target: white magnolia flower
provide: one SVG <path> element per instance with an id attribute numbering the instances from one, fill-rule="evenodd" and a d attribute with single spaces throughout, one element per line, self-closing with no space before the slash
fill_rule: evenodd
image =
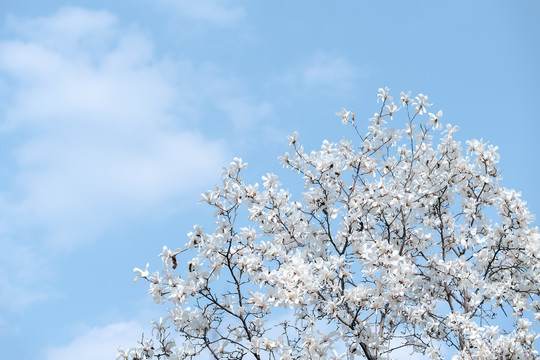
<path id="1" fill-rule="evenodd" d="M 149 276 L 149 270 L 148 272 L 149 267 L 149 263 L 147 263 L 144 271 L 138 268 L 134 268 L 133 271 L 136 275 L 134 278 L 134 282 L 135 282 L 140 278 L 145 278 Z"/>

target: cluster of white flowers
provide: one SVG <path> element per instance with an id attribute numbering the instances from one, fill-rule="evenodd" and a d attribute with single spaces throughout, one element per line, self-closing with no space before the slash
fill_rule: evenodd
<path id="1" fill-rule="evenodd" d="M 136 278 L 148 281 L 154 302 L 168 304 L 169 317 L 154 324 L 156 341 L 141 339 L 139 348 L 118 351 L 118 359 L 192 359 L 204 353 L 216 359 L 331 359 L 363 357 L 369 360 L 392 358 L 393 351 L 403 346 L 432 359 L 443 359 L 442 348 L 450 348 L 456 360 L 538 359 L 534 344 L 540 313 L 539 289 L 540 271 L 540 237 L 521 195 L 500 185 L 497 148 L 478 140 L 469 141 L 465 150 L 454 137 L 458 127 L 441 125 L 442 112 L 427 114 L 428 96 L 402 93 L 398 106 L 394 103 L 388 89 L 379 89 L 380 111 L 371 118 L 367 134 L 361 131 L 352 111 L 343 110 L 339 116 L 356 130 L 357 144 L 344 139 L 338 143 L 323 142 L 319 151 L 306 152 L 297 142 L 298 133 L 288 138 L 291 151 L 280 158 L 284 166 L 301 175 L 306 190 L 297 198 L 284 189 L 275 174 L 264 175 L 262 185 L 244 183 L 241 175 L 247 165 L 236 157 L 224 171 L 222 184 L 204 194 L 202 201 L 215 208 L 215 228 L 209 232 L 195 225 L 184 250 L 163 248 L 161 271 L 152 273 L 135 268 Z M 188 263 L 179 266 L 177 256 L 190 249 L 195 255 Z M 401 113 L 405 119 L 402 128 L 388 127 L 389 120 Z M 275 314 L 289 314 L 284 322 Z"/>

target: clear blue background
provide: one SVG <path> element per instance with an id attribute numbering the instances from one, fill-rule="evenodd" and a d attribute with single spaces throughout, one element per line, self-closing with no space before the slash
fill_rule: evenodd
<path id="1" fill-rule="evenodd" d="M 444 121 L 460 126 L 460 139 L 481 138 L 499 146 L 505 186 L 521 190 L 533 213 L 540 211 L 538 143 L 540 80 L 540 7 L 536 1 L 409 1 L 362 2 L 358 1 L 228 1 L 224 0 L 42 1 L 21 0 L 0 2 L 0 338 L 2 357 L 24 359 L 113 359 L 117 345 L 131 346 L 150 320 L 163 310 L 151 303 L 144 284 L 132 284 L 132 267 L 143 267 L 148 260 L 156 270 L 162 245 L 181 247 L 194 223 L 211 224 L 211 211 L 196 203 L 200 194 L 219 180 L 220 169 L 236 155 L 250 163 L 248 179 L 256 181 L 268 171 L 283 172 L 275 158 L 287 150 L 286 135 L 299 130 L 301 142 L 310 150 L 326 139 L 333 141 L 353 135 L 350 128 L 342 127 L 335 113 L 344 107 L 356 110 L 357 121 L 366 121 L 377 109 L 376 90 L 387 85 L 397 99 L 400 91 L 429 94 L 433 112 L 444 110 Z"/>

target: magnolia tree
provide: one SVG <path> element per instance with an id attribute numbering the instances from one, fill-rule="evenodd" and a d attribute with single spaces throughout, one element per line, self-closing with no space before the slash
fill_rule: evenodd
<path id="1" fill-rule="evenodd" d="M 117 359 L 189 359 L 203 357 L 218 359 L 389 359 L 401 354 L 418 353 L 435 360 L 453 353 L 452 359 L 539 359 L 534 345 L 536 322 L 540 321 L 539 283 L 540 277 L 540 237 L 524 201 L 516 191 L 500 186 L 497 147 L 478 140 L 468 141 L 465 148 L 453 138 L 458 128 L 440 123 L 442 112 L 428 113 L 428 96 L 403 94 L 396 105 L 386 89 L 379 89 L 380 110 L 369 121 L 368 131 L 364 133 L 351 110 L 339 112 L 342 122 L 353 127 L 355 141 L 323 142 L 319 151 L 305 152 L 295 135 L 288 138 L 291 151 L 280 158 L 282 164 L 303 179 L 304 191 L 296 197 L 283 188 L 274 173 L 262 177 L 263 185 L 243 183 L 242 175 L 247 165 L 237 158 L 223 172 L 222 184 L 203 194 L 203 201 L 215 209 L 215 227 L 208 231 L 196 225 L 184 249 L 171 250 L 165 246 L 160 256 L 163 266 L 158 273 L 135 268 L 136 278 L 148 281 L 149 292 L 157 304 L 167 304 L 168 316 L 155 322 L 152 337 L 141 339 L 139 348 L 119 349 Z M 187 264 L 179 264 L 184 250 L 195 255 Z M 399 129 L 387 124 L 400 114 Z"/>

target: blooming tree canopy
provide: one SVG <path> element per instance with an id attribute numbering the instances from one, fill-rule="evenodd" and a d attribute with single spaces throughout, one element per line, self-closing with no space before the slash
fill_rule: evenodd
<path id="1" fill-rule="evenodd" d="M 354 139 L 332 143 L 324 140 L 319 151 L 306 152 L 297 141 L 297 134 L 289 137 L 290 152 L 279 158 L 283 165 L 301 177 L 305 190 L 296 196 L 284 189 L 274 173 L 263 176 L 263 184 L 245 184 L 241 177 L 247 164 L 236 157 L 223 172 L 222 183 L 203 195 L 203 201 L 215 209 L 215 227 L 209 231 L 195 225 L 185 248 L 173 250 L 165 246 L 160 256 L 163 266 L 158 273 L 135 268 L 136 278 L 146 280 L 155 303 L 166 304 L 169 316 L 154 322 L 153 337 L 141 340 L 139 348 L 119 349 L 117 359 L 189 359 L 205 356 L 216 359 L 393 359 L 397 350 L 423 354 L 426 358 L 439 359 L 451 352 L 453 359 L 539 359 L 534 345 L 536 324 L 540 321 L 540 236 L 526 205 L 518 192 L 501 186 L 497 148 L 480 140 L 467 141 L 465 148 L 454 137 L 458 127 L 441 124 L 442 112 L 428 114 L 428 96 L 403 94 L 395 104 L 387 89 L 379 89 L 380 110 L 369 121 L 368 131 L 364 133 L 351 110 L 339 112 L 343 123 L 353 128 Z M 187 264 L 180 264 L 176 257 L 188 250 L 195 255 Z M 390 121 L 401 126 L 389 127 Z"/>

